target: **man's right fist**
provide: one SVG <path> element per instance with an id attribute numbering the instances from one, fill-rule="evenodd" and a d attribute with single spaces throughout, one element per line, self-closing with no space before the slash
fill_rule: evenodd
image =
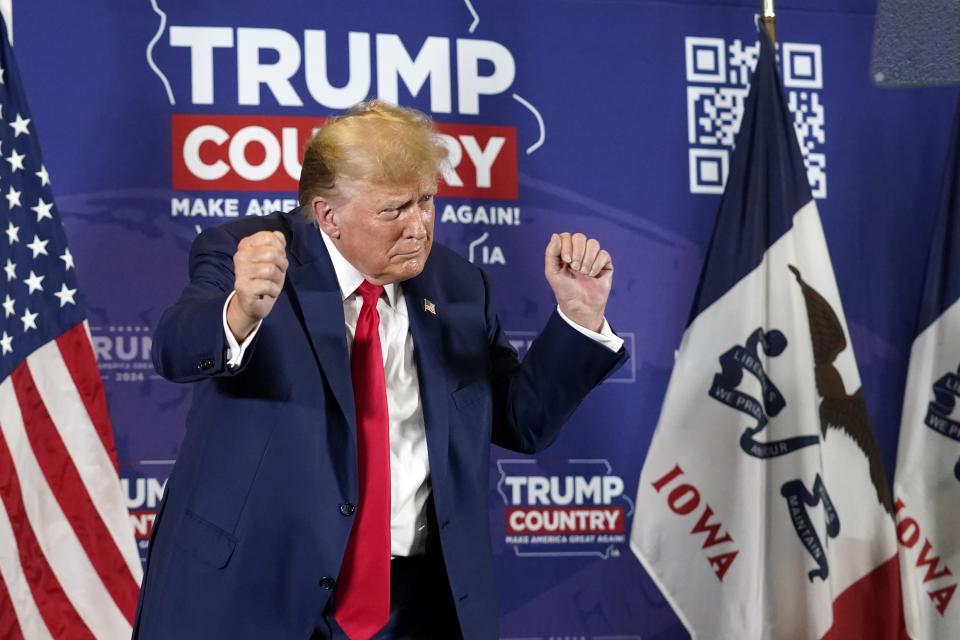
<path id="1" fill-rule="evenodd" d="M 234 257 L 235 289 L 236 293 L 229 303 L 227 310 L 227 323 L 236 340 L 240 343 L 252 332 L 259 322 L 269 314 L 283 287 L 288 263 L 285 252 L 286 240 L 280 231 L 261 231 L 241 239 Z"/>

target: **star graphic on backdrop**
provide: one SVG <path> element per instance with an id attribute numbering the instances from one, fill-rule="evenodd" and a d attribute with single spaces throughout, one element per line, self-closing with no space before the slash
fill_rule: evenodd
<path id="1" fill-rule="evenodd" d="M 11 344 L 12 340 L 12 336 L 9 336 L 4 330 L 2 337 L 0 340 L 0 349 L 2 349 L 2 353 L 0 355 L 4 355 L 13 351 Z"/>
<path id="2" fill-rule="evenodd" d="M 21 133 L 29 135 L 28 126 L 31 120 L 30 118 L 25 119 L 18 113 L 14 122 L 8 124 L 14 129 L 15 137 L 18 137 Z"/>
<path id="3" fill-rule="evenodd" d="M 45 203 L 43 199 L 39 197 L 37 206 L 31 207 L 31 210 L 37 212 L 37 222 L 40 222 L 44 218 L 48 218 L 52 219 L 52 216 L 50 212 L 53 206 L 53 203 Z"/>
<path id="4" fill-rule="evenodd" d="M 15 270 L 17 265 L 8 258 L 4 269 L 6 272 L 8 282 L 16 278 L 16 274 Z"/>
<path id="5" fill-rule="evenodd" d="M 24 169 L 23 160 L 26 157 L 25 154 L 19 154 L 15 149 L 11 151 L 11 155 L 5 160 L 11 164 L 11 170 L 14 174 L 18 169 L 22 170 Z"/>
<path id="6" fill-rule="evenodd" d="M 6 294 L 5 299 L 2 305 L 4 309 L 5 313 L 5 317 L 10 317 L 8 316 L 14 315 L 15 311 L 14 307 L 15 305 L 15 300 L 11 298 L 9 294 Z"/>
<path id="7" fill-rule="evenodd" d="M 60 305 L 61 309 L 66 303 L 75 304 L 74 296 L 77 290 L 75 289 L 69 289 L 65 283 L 63 283 L 60 292 L 55 292 L 52 294 L 60 299 Z"/>
<path id="8" fill-rule="evenodd" d="M 25 279 L 25 283 L 29 289 L 28 294 L 32 294 L 36 290 L 43 291 L 42 282 L 45 276 L 35 274 L 31 269 L 29 277 Z"/>
<path id="9" fill-rule="evenodd" d="M 41 166 L 41 170 L 35 173 L 41 180 L 41 186 L 46 186 L 50 184 L 49 175 L 43 163 Z"/>
<path id="10" fill-rule="evenodd" d="M 70 251 L 68 247 L 63 254 L 58 257 L 65 262 L 65 270 L 68 271 L 75 266 L 74 265 L 72 254 L 71 255 Z"/>
<path id="11" fill-rule="evenodd" d="M 22 192 L 14 189 L 12 184 L 9 189 L 8 193 L 5 197 L 8 201 L 10 210 L 15 206 L 21 206 L 20 197 Z"/>
<path id="12" fill-rule="evenodd" d="M 4 232 L 8 235 L 9 245 L 19 241 L 18 233 L 19 231 L 19 227 L 13 225 L 12 221 L 10 221 L 7 230 Z"/>
<path id="13" fill-rule="evenodd" d="M 25 245 L 33 251 L 33 258 L 35 259 L 41 254 L 48 255 L 46 248 L 46 246 L 49 242 L 49 240 L 42 240 L 42 242 L 36 234 L 32 243 Z"/>
<path id="14" fill-rule="evenodd" d="M 24 326 L 24 333 L 31 328 L 37 329 L 35 321 L 39 314 L 30 312 L 29 308 L 25 308 L 25 313 L 20 319 Z"/>

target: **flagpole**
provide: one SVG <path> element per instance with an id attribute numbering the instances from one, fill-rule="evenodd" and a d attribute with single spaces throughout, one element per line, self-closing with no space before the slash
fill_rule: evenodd
<path id="1" fill-rule="evenodd" d="M 772 43 L 776 44 L 775 27 L 775 15 L 774 0 L 761 0 L 762 13 L 761 14 L 760 21 L 762 25 L 766 30 L 770 38 Z"/>

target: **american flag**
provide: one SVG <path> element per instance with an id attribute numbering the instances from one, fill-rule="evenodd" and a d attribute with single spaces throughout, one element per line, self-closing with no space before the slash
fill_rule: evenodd
<path id="1" fill-rule="evenodd" d="M 112 430 L 76 279 L 76 269 L 53 200 L 50 179 L 40 155 L 35 127 L 27 106 L 4 24 L 0 21 L 0 230 L 0 299 L 3 305 L 0 314 L 0 638 L 118 638 L 130 636 L 142 572 L 119 481 Z"/>

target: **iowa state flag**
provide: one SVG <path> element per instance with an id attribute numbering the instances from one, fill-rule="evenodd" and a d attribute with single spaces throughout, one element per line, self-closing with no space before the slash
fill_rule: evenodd
<path id="1" fill-rule="evenodd" d="M 726 186 L 687 329 L 683 336 L 659 420 L 640 479 L 630 545 L 694 638 L 878 639 L 903 637 L 892 499 L 874 438 L 824 236 L 779 78 L 772 44 L 764 34 Z"/>
<path id="2" fill-rule="evenodd" d="M 960 406 L 960 283 L 960 175 L 960 106 L 957 111 L 930 254 L 916 338 L 912 346 L 904 400 L 894 488 L 905 616 L 908 630 L 913 638 L 960 638 L 960 603 L 954 600 L 960 568 Z"/>

